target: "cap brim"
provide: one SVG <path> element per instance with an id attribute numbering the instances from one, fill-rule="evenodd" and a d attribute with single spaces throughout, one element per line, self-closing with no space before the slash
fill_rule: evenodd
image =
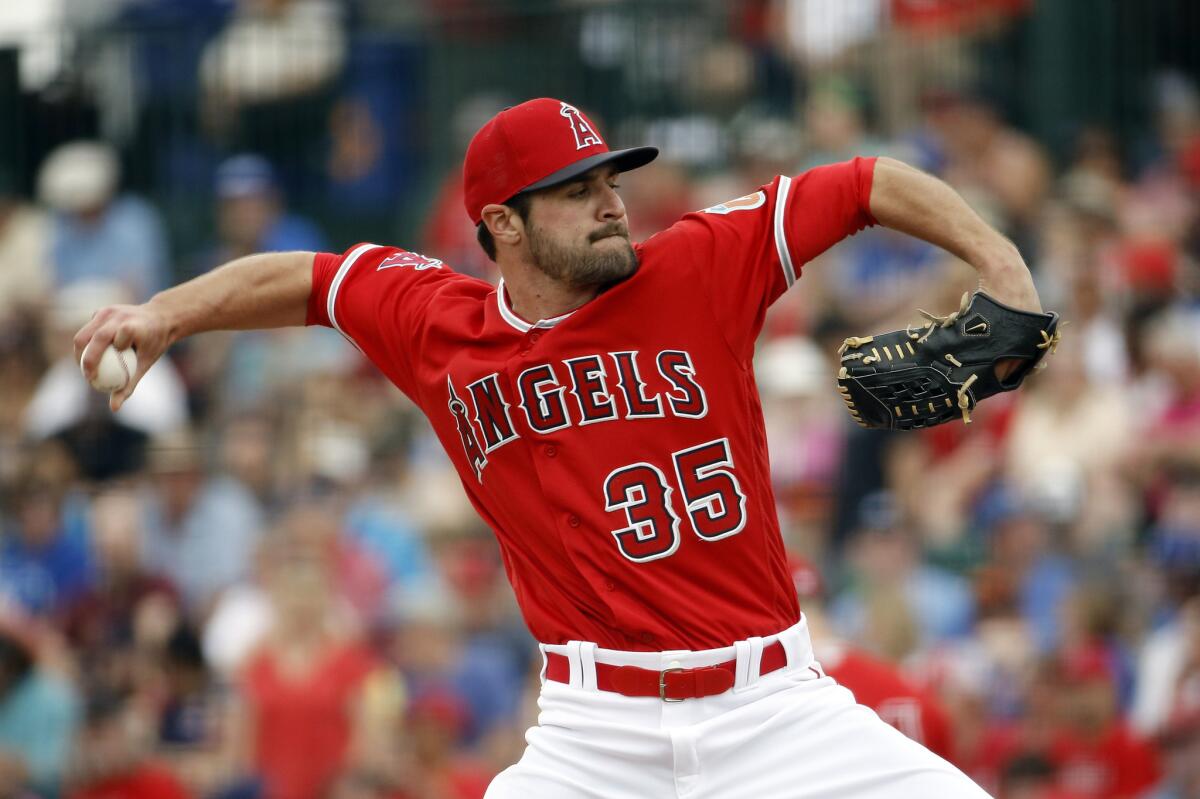
<path id="1" fill-rule="evenodd" d="M 645 146 L 601 153 L 577 161 L 522 189 L 520 193 L 545 188 L 568 181 L 594 168 L 611 163 L 615 165 L 619 172 L 626 172 L 648 164 L 656 158 L 659 152 L 657 147 Z"/>

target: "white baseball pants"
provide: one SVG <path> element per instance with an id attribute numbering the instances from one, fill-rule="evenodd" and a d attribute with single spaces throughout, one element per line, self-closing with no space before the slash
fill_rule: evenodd
<path id="1" fill-rule="evenodd" d="M 856 703 L 851 692 L 824 675 L 814 659 L 805 620 L 775 636 L 749 639 L 726 648 L 692 652 L 639 653 L 604 650 L 584 641 L 541 648 L 570 658 L 571 684 L 543 680 L 538 725 L 526 732 L 527 747 L 520 761 L 496 776 L 484 799 L 885 799 L 983 797 L 988 795 L 955 767 L 880 720 L 872 710 Z M 737 659 L 734 688 L 722 694 L 670 703 L 654 698 L 632 697 L 595 689 L 595 662 L 654 669 L 702 667 Z M 759 677 L 758 665 L 763 646 L 779 639 L 788 653 L 787 667 Z"/>

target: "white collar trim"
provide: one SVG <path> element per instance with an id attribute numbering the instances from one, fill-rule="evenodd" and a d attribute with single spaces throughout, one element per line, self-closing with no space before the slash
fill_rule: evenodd
<path id="1" fill-rule="evenodd" d="M 509 307 L 503 279 L 499 279 L 496 292 L 498 307 L 501 318 L 511 326 L 522 333 L 527 332 L 534 328 L 548 329 L 553 327 L 575 312 L 571 310 L 564 314 L 532 323 L 526 321 L 520 317 Z"/>

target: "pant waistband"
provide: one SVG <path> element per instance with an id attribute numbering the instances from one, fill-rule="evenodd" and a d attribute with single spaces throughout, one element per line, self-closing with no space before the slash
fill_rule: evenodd
<path id="1" fill-rule="evenodd" d="M 629 696 L 654 697 L 669 701 L 715 695 L 730 690 L 738 691 L 754 684 L 763 676 L 782 669 L 805 668 L 814 662 L 806 621 L 802 618 L 797 624 L 775 635 L 749 638 L 727 647 L 705 650 L 679 650 L 660 652 L 634 652 L 604 649 L 591 642 L 572 641 L 561 645 L 540 645 L 544 660 L 541 680 L 550 680 L 589 690 L 610 691 Z"/>

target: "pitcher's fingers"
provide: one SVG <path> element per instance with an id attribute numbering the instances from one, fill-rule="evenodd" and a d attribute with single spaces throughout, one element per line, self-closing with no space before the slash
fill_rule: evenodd
<path id="1" fill-rule="evenodd" d="M 134 391 L 146 373 L 157 359 L 146 352 L 139 353 L 135 348 L 134 352 L 135 362 L 135 370 L 128 384 L 121 390 L 110 394 L 110 407 L 114 412 L 119 409 Z"/>
<path id="2" fill-rule="evenodd" d="M 131 379 L 129 383 L 122 389 L 110 393 L 109 402 L 110 408 L 115 414 L 120 408 L 133 392 L 136 387 L 137 383 L 136 379 Z"/>
<path id="3" fill-rule="evenodd" d="M 92 333 L 89 341 L 85 343 L 84 348 L 81 352 L 81 367 L 85 376 L 91 379 L 94 375 L 100 359 L 107 346 L 112 343 L 115 332 L 115 327 L 111 322 L 97 327 Z"/>
<path id="4" fill-rule="evenodd" d="M 83 358 L 97 330 L 102 326 L 104 321 L 101 312 L 96 312 L 86 324 L 82 326 L 73 338 L 74 351 L 76 363 L 82 363 Z"/>
<path id="5" fill-rule="evenodd" d="M 112 342 L 113 346 L 119 350 L 124 350 L 136 345 L 138 330 L 132 322 L 127 321 L 120 324 L 115 331 Z"/>

